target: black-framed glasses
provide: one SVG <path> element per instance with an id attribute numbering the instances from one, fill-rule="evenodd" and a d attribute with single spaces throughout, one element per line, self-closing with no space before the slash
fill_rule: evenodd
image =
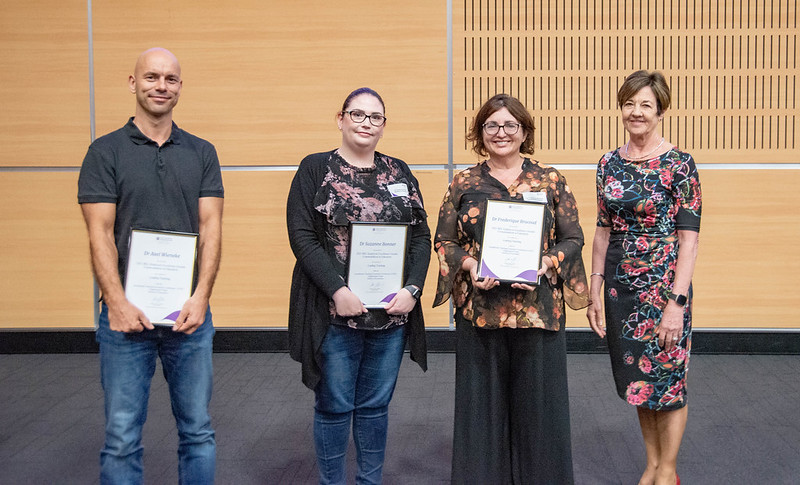
<path id="1" fill-rule="evenodd" d="M 485 133 L 492 136 L 497 134 L 502 127 L 505 134 L 509 135 L 513 135 L 517 133 L 521 127 L 521 123 L 512 122 L 508 122 L 502 125 L 500 125 L 494 122 L 483 123 L 482 127 Z"/>
<path id="2" fill-rule="evenodd" d="M 359 110 L 355 109 L 357 110 L 342 111 L 343 115 L 344 113 L 348 114 L 351 120 L 356 123 L 361 123 L 367 118 L 369 118 L 369 121 L 372 126 L 379 127 L 385 123 L 387 119 L 386 117 L 379 113 L 374 113 L 367 115 L 363 110 Z"/>

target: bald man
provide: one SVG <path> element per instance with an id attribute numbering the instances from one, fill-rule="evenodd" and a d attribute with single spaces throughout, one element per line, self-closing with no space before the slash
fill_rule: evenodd
<path id="1" fill-rule="evenodd" d="M 105 442 L 101 454 L 101 484 L 143 483 L 142 446 L 142 428 L 145 422 L 150 385 L 158 355 L 168 385 L 179 436 L 178 458 L 180 484 L 213 484 L 216 458 L 215 436 L 208 411 L 212 388 L 212 340 L 214 333 L 209 301 L 219 264 L 221 248 L 221 226 L 224 194 L 219 161 L 213 145 L 178 128 L 171 118 L 182 89 L 181 69 L 177 58 L 166 49 L 154 48 L 141 53 L 129 78 L 129 89 L 136 99 L 135 114 L 124 127 L 97 139 L 90 146 L 82 164 L 78 185 L 78 199 L 88 230 L 92 267 L 102 295 L 101 311 L 96 336 L 100 347 L 101 381 L 105 397 Z M 144 310 L 129 300 L 124 287 L 132 229 L 197 234 L 197 252 L 191 294 L 176 316 L 167 317 L 169 325 L 154 324 Z"/>

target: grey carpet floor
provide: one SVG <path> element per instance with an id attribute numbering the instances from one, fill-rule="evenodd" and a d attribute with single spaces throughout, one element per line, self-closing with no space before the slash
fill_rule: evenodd
<path id="1" fill-rule="evenodd" d="M 682 484 L 791 484 L 800 482 L 800 356 L 694 355 L 689 372 L 689 421 L 678 461 Z M 98 455 L 103 439 L 103 400 L 98 375 L 98 356 L 94 354 L 0 355 L 0 484 L 98 484 Z M 252 353 L 248 354 L 215 354 L 215 388 L 211 407 L 218 445 L 217 484 L 313 484 L 317 478 L 312 439 L 313 393 L 300 384 L 300 367 L 284 353 Z M 386 484 L 449 484 L 454 390 L 454 354 L 432 354 L 427 374 L 405 357 L 392 406 L 385 473 Z M 645 461 L 635 410 L 615 395 L 607 355 L 570 354 L 568 358 L 574 465 L 577 484 L 635 484 Z M 146 484 L 177 484 L 177 438 L 164 380 L 158 369 L 152 385 L 148 419 L 144 432 Z M 354 461 L 351 445 L 348 471 L 353 483 Z"/>

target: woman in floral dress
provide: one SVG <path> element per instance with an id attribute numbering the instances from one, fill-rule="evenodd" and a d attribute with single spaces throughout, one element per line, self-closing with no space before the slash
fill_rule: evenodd
<path id="1" fill-rule="evenodd" d="M 386 121 L 384 103 L 376 91 L 361 87 L 347 97 L 336 119 L 342 135 L 342 145 L 335 150 L 309 155 L 301 162 L 290 189 L 287 206 L 287 224 L 290 243 L 297 260 L 292 278 L 289 315 L 290 356 L 302 364 L 303 383 L 315 392 L 314 437 L 320 484 L 345 484 L 346 455 L 351 427 L 357 455 L 356 482 L 360 484 L 381 484 L 388 425 L 388 406 L 394 390 L 405 345 L 408 339 L 412 358 L 426 369 L 424 324 L 419 302 L 430 259 L 430 234 L 417 181 L 404 161 L 378 153 L 375 148 L 383 134 Z M 407 223 L 411 226 L 406 258 L 404 285 L 383 309 L 367 309 L 345 281 L 351 222 Z"/>
<path id="2" fill-rule="evenodd" d="M 687 419 L 686 374 L 691 346 L 692 277 L 697 252 L 701 210 L 701 189 L 693 157 L 667 142 L 659 132 L 658 126 L 670 104 L 670 90 L 662 74 L 639 71 L 629 76 L 618 91 L 617 97 L 624 127 L 631 138 L 625 145 L 604 155 L 598 164 L 597 177 L 598 216 L 592 254 L 591 288 L 592 302 L 586 313 L 591 327 L 600 337 L 607 336 L 615 382 L 619 396 L 637 408 L 648 462 L 639 483 L 662 485 L 680 483 L 676 470 L 677 455 Z M 601 300 L 603 283 L 606 290 Z"/>
<path id="3" fill-rule="evenodd" d="M 583 308 L 588 302 L 588 287 L 580 251 L 584 241 L 574 197 L 564 177 L 557 170 L 522 155 L 533 153 L 533 120 L 523 105 L 516 99 L 503 93 L 488 100 L 478 111 L 468 136 L 476 153 L 488 159 L 456 175 L 443 199 L 434 243 L 441 267 L 434 306 L 444 303 L 452 294 L 455 313 L 457 346 L 456 357 L 455 418 L 452 473 L 453 484 L 567 484 L 573 482 L 568 399 L 565 336 L 565 300 L 572 308 Z M 543 250 L 539 285 L 499 283 L 495 278 L 478 279 L 477 267 L 480 256 L 486 201 L 491 200 L 533 200 L 547 203 Z"/>

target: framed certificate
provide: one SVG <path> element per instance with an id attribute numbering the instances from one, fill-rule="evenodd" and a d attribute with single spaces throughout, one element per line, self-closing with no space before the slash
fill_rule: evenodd
<path id="1" fill-rule="evenodd" d="M 197 234 L 172 232 L 143 229 L 133 229 L 129 242 L 129 252 L 125 283 L 126 297 L 132 304 L 141 309 L 153 324 L 170 325 L 174 324 L 185 302 L 191 295 L 197 251 Z"/>
<path id="2" fill-rule="evenodd" d="M 409 228 L 408 224 L 396 223 L 372 223 L 352 222 L 350 228 L 350 246 L 347 273 L 347 284 L 351 291 L 360 298 L 366 308 L 384 308 L 403 286 Z"/>
<path id="3" fill-rule="evenodd" d="M 543 232 L 546 204 L 537 202 L 487 200 L 480 261 L 479 262 L 478 276 L 482 278 L 492 277 L 502 282 L 538 284 L 538 270 L 541 265 Z"/>

